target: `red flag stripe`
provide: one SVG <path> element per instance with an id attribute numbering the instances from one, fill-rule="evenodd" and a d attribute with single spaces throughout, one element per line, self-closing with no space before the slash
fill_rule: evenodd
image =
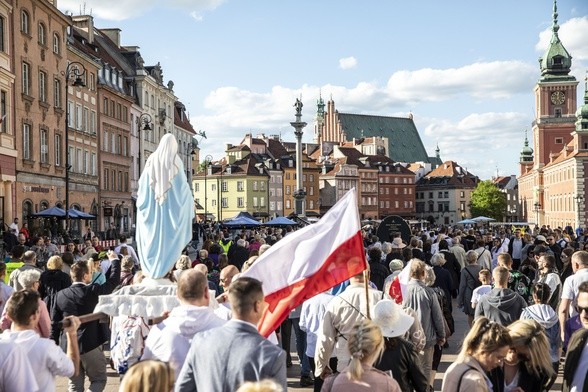
<path id="1" fill-rule="evenodd" d="M 290 310 L 301 304 L 306 300 L 346 280 L 350 277 L 359 274 L 367 268 L 367 264 L 361 231 L 359 231 L 354 235 L 340 244 L 334 252 L 330 254 L 315 273 L 305 278 L 266 296 L 265 301 L 268 306 L 259 324 L 260 333 L 266 337 L 278 327 L 289 314 Z"/>

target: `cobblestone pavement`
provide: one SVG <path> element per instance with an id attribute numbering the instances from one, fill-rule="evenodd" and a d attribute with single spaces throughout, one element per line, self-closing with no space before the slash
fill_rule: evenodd
<path id="1" fill-rule="evenodd" d="M 466 317 L 462 312 L 457 309 L 457 305 L 454 300 L 454 315 L 456 332 L 449 340 L 449 348 L 444 351 L 439 369 L 435 379 L 434 388 L 435 391 L 440 391 L 444 372 L 455 360 L 460 349 L 462 340 L 469 330 Z M 300 387 L 299 383 L 300 373 L 299 361 L 295 352 L 291 354 L 294 365 L 288 369 L 288 391 L 313 391 L 312 387 Z M 119 385 L 119 379 L 117 374 L 109 368 L 107 386 L 105 392 L 113 392 L 118 391 Z M 57 391 L 67 391 L 67 379 L 59 377 L 57 381 Z M 560 366 L 560 372 L 556 381 L 551 390 L 560 391 L 562 383 L 562 372 Z M 292 342 L 291 347 L 295 350 L 295 334 L 292 332 Z"/>

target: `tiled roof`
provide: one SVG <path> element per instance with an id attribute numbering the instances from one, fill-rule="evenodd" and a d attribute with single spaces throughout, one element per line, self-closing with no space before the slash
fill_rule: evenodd
<path id="1" fill-rule="evenodd" d="M 175 125 L 193 134 L 197 134 L 196 133 L 185 112 L 185 106 L 179 101 L 174 102 L 174 125 Z"/>
<path id="2" fill-rule="evenodd" d="M 453 161 L 446 161 L 438 167 L 419 180 L 417 185 L 450 185 L 472 187 L 476 185 L 479 180 L 477 176 L 473 175 Z"/>
<path id="3" fill-rule="evenodd" d="M 429 162 L 429 158 L 420 137 L 413 120 L 409 118 L 390 117 L 370 115 L 339 113 L 338 118 L 345 133 L 347 140 L 366 137 L 379 136 L 388 138 L 389 145 L 388 148 L 390 158 L 397 162 L 414 162 L 418 161 Z"/>

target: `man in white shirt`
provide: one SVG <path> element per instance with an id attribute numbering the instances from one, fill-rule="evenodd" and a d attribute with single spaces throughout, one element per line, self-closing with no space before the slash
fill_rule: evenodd
<path id="1" fill-rule="evenodd" d="M 196 333 L 224 325 L 225 321 L 215 315 L 213 311 L 209 306 L 209 295 L 207 276 L 193 269 L 184 271 L 180 276 L 177 289 L 177 295 L 180 305 L 172 309 L 168 318 L 151 329 L 145 343 L 144 351 L 141 359 L 157 359 L 169 363 L 172 368 L 177 379 L 191 344 L 193 337 Z"/>
<path id="2" fill-rule="evenodd" d="M 0 335 L 0 339 L 14 342 L 26 352 L 40 391 L 55 391 L 55 376 L 71 377 L 79 371 L 79 354 L 77 332 L 80 322 L 77 317 L 71 316 L 65 319 L 69 324 L 65 329 L 67 336 L 67 354 L 50 339 L 40 337 L 34 330 L 39 321 L 40 314 L 38 306 L 39 294 L 31 290 L 23 290 L 14 293 L 6 305 L 6 311 L 12 322 L 11 330 L 6 330 Z"/>
<path id="3" fill-rule="evenodd" d="M 18 218 L 14 218 L 14 222 L 9 225 L 10 231 L 17 235 L 19 232 L 18 222 L 19 222 Z"/>
<path id="4" fill-rule="evenodd" d="M 119 244 L 115 249 L 115 253 L 120 256 L 121 249 L 122 247 L 126 247 L 128 252 L 128 254 L 133 260 L 136 266 L 139 266 L 139 260 L 137 255 L 133 247 L 132 246 L 127 244 L 127 240 L 126 236 L 122 235 L 121 235 L 119 239 Z"/>
<path id="5" fill-rule="evenodd" d="M 561 301 L 559 307 L 559 316 L 561 331 L 561 338 L 564 342 L 565 321 L 566 322 L 568 318 L 575 316 L 577 313 L 575 309 L 576 302 L 578 295 L 578 290 L 581 283 L 588 281 L 588 252 L 584 251 L 578 251 L 572 254 L 571 261 L 572 267 L 574 274 L 566 278 L 564 282 L 561 297 Z"/>
<path id="6" fill-rule="evenodd" d="M 25 392 L 34 392 L 39 391 L 37 383 L 35 379 L 35 375 L 25 352 L 17 345 L 9 340 L 0 340 L 0 391 Z"/>

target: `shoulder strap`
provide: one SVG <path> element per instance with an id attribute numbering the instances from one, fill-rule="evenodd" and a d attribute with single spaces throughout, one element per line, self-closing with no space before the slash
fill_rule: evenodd
<path id="1" fill-rule="evenodd" d="M 466 270 L 466 271 L 475 281 L 478 280 L 471 272 L 470 270 L 465 267 L 464 266 L 464 270 Z"/>
<path id="2" fill-rule="evenodd" d="M 461 387 L 462 380 L 466 373 L 472 370 L 477 370 L 471 366 L 467 365 L 468 367 L 461 375 L 459 379 L 456 391 L 460 391 L 461 390 L 460 386 Z"/>

